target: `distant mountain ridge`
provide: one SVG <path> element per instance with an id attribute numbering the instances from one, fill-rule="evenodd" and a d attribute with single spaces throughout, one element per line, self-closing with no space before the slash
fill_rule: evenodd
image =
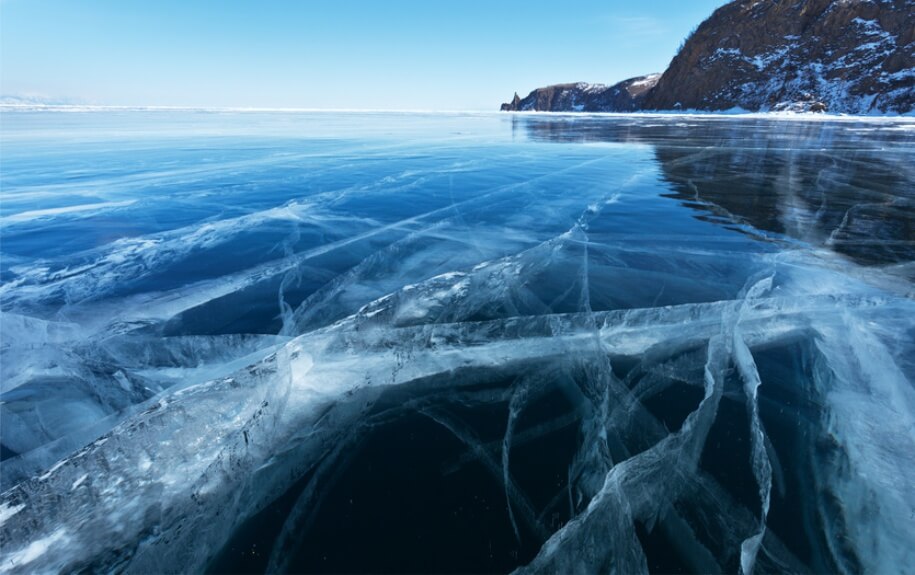
<path id="1" fill-rule="evenodd" d="M 508 111 L 624 112 L 638 110 L 696 110 L 719 111 L 737 108 L 749 111 L 821 111 L 856 114 L 910 114 L 915 112 L 915 0 L 735 0 L 718 9 L 689 36 L 664 73 L 634 78 L 609 87 L 585 83 L 556 85 L 540 88 L 501 107 Z"/>

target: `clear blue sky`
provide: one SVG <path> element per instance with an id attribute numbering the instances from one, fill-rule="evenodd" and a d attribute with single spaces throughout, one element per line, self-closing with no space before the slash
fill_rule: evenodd
<path id="1" fill-rule="evenodd" d="M 585 0 L 552 2 L 501 0 L 355 0 L 247 2 L 240 0 L 0 0 L 0 94 L 100 104 L 469 110 L 492 110 L 517 91 L 523 96 L 535 87 L 558 82 L 581 81 L 609 83 L 665 68 L 685 35 L 725 1 L 721 0 Z"/>

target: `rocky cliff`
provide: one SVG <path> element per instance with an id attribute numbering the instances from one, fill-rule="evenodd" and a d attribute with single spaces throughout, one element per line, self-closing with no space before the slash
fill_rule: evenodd
<path id="1" fill-rule="evenodd" d="M 512 101 L 502 105 L 501 111 L 567 111 L 600 112 L 634 111 L 640 108 L 640 103 L 646 92 L 652 88 L 660 77 L 659 73 L 629 79 L 610 86 L 599 84 L 580 83 L 559 84 L 536 89 L 522 100 L 516 93 Z"/>
<path id="2" fill-rule="evenodd" d="M 890 112 L 899 113 L 910 111 L 915 107 L 915 3 L 911 0 L 772 0 L 768 1 L 738 0 L 722 7 L 703 23 L 687 41 L 644 102 L 646 109 L 690 109 L 721 110 L 736 107 L 752 110 L 807 109 L 852 113 Z"/>
<path id="3" fill-rule="evenodd" d="M 590 84 L 559 85 L 536 90 L 527 97 L 502 106 L 504 110 L 595 111 L 668 110 L 723 110 L 739 108 L 751 111 L 825 111 L 854 114 L 915 112 L 915 0 L 735 0 L 718 9 L 690 35 L 663 75 L 654 79 L 636 96 L 619 99 L 597 97 L 627 83 L 597 90 Z"/>

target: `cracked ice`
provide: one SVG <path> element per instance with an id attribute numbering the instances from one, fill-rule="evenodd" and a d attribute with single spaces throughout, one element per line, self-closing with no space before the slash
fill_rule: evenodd
<path id="1" fill-rule="evenodd" d="M 817 122 L 640 116 L 600 117 L 458 115 L 134 113 L 118 120 L 102 112 L 71 114 L 16 112 L 4 118 L 0 365 L 0 572 L 196 572 L 225 570 L 241 546 L 262 545 L 243 568 L 274 572 L 336 570 L 515 571 L 522 573 L 661 572 L 903 572 L 915 562 L 910 539 L 915 530 L 915 358 L 915 133 L 911 121 Z M 455 489 L 472 495 L 489 543 L 453 526 Z M 359 471 L 389 460 L 432 469 L 425 487 L 402 488 L 408 477 L 391 463 L 372 477 Z M 401 499 L 402 518 L 377 516 L 387 492 L 396 498 L 431 497 L 418 512 Z M 395 551 L 350 564 L 370 533 Z M 344 510 L 339 502 L 364 495 L 379 502 Z M 409 543 L 418 528 L 436 543 Z M 406 447 L 388 439 L 427 435 Z M 427 563 L 387 563 L 407 554 Z"/>

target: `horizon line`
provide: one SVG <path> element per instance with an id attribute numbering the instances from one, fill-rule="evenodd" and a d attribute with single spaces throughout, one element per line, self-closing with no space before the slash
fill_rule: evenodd
<path id="1" fill-rule="evenodd" d="M 111 111 L 138 112 L 199 112 L 222 113 L 306 113 L 423 114 L 459 115 L 463 114 L 564 116 L 571 117 L 685 117 L 706 118 L 713 117 L 811 120 L 870 121 L 901 121 L 905 123 L 915 123 L 915 111 L 904 114 L 859 115 L 849 114 L 832 114 L 827 112 L 749 111 L 735 108 L 717 111 L 690 110 L 674 111 L 659 110 L 623 112 L 560 112 L 538 111 L 463 110 L 339 108 L 271 107 L 207 106 L 139 105 L 69 104 L 18 103 L 0 103 L 0 111 L 98 112 Z"/>

